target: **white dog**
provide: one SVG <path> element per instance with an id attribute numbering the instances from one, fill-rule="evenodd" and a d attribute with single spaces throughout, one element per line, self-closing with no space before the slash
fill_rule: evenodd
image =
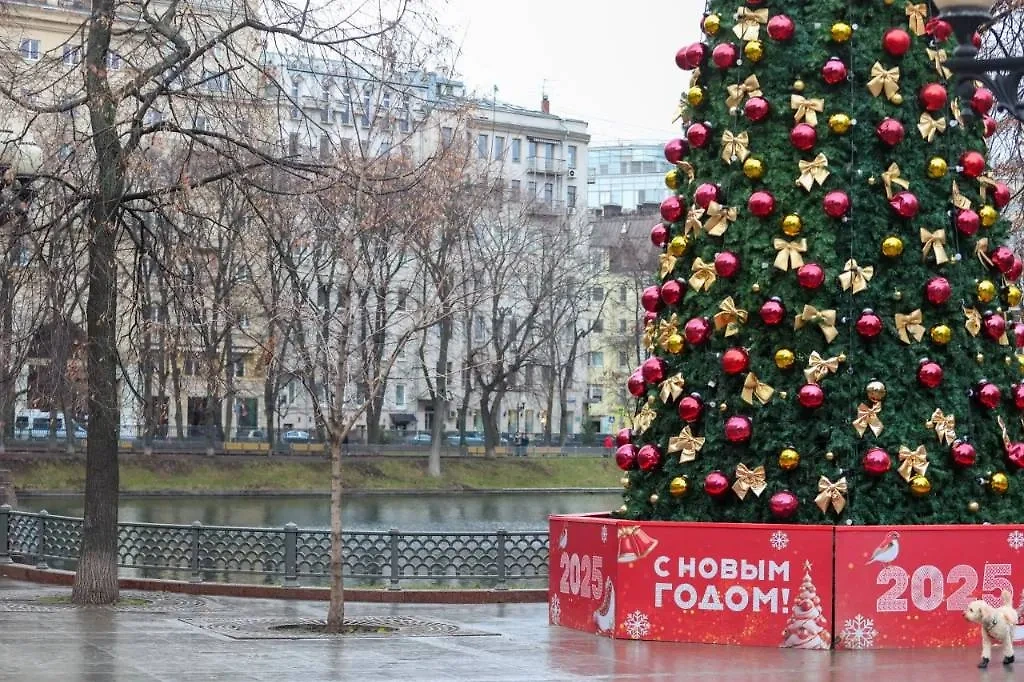
<path id="1" fill-rule="evenodd" d="M 967 620 L 980 626 L 982 642 L 982 658 L 978 665 L 979 668 L 986 668 L 990 660 L 993 639 L 997 644 L 1002 644 L 1004 653 L 1003 664 L 1008 665 L 1014 662 L 1013 638 L 1018 618 L 1018 612 L 1012 605 L 1012 594 L 1005 589 L 1001 593 L 1002 605 L 998 608 L 993 607 L 983 600 L 973 600 L 964 611 L 964 616 Z"/>

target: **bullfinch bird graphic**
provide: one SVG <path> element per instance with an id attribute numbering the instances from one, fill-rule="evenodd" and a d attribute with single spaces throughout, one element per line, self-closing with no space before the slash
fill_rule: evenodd
<path id="1" fill-rule="evenodd" d="M 890 531 L 882 542 L 873 552 L 870 559 L 866 564 L 879 563 L 888 564 L 897 558 L 899 551 L 899 533 L 895 531 Z"/>

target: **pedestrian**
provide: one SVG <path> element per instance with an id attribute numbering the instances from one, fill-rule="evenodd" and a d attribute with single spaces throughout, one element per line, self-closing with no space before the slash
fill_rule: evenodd
<path id="1" fill-rule="evenodd" d="M 522 434 L 517 431 L 513 439 L 514 451 L 514 456 L 518 457 L 522 456 Z"/>
<path id="2" fill-rule="evenodd" d="M 523 434 L 521 442 L 522 454 L 521 456 L 526 457 L 527 455 L 527 451 L 529 444 L 529 439 L 527 434 Z"/>
<path id="3" fill-rule="evenodd" d="M 608 434 L 604 440 L 604 447 L 607 452 L 613 449 L 614 441 L 612 435 Z"/>

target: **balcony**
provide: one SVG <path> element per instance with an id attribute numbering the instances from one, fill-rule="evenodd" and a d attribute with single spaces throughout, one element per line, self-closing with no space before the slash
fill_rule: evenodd
<path id="1" fill-rule="evenodd" d="M 527 208 L 530 215 L 543 216 L 562 216 L 566 215 L 566 202 L 559 200 L 547 200 L 539 198 L 529 204 Z"/>
<path id="2" fill-rule="evenodd" d="M 531 156 L 526 158 L 527 164 L 527 172 L 536 174 L 559 175 L 566 173 L 566 161 L 563 159 Z"/>

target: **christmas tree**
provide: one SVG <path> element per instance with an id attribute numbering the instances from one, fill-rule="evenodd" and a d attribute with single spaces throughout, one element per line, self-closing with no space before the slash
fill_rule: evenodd
<path id="1" fill-rule="evenodd" d="M 639 403 L 632 429 L 619 433 L 618 463 L 628 472 L 622 517 L 633 519 L 828 522 L 867 524 L 1017 522 L 1024 498 L 1018 472 L 1024 461 L 1019 347 L 1024 330 L 1009 319 L 1009 308 L 1019 303 L 1022 262 L 1003 242 L 1008 229 L 998 213 L 1010 200 L 1009 188 L 989 175 L 984 138 L 995 131 L 992 94 L 981 87 L 956 98 L 944 61 L 956 45 L 949 24 L 929 16 L 929 5 L 885 1 L 831 2 L 710 0 L 702 23 L 704 39 L 679 51 L 675 61 L 692 76 L 679 108 L 685 135 L 666 144 L 666 157 L 677 166 L 665 179 L 676 194 L 665 200 L 650 239 L 663 250 L 656 285 L 644 291 L 649 357 L 628 381 Z"/>
<path id="2" fill-rule="evenodd" d="M 790 615 L 783 636 L 783 648 L 826 650 L 830 648 L 831 636 L 827 629 L 827 621 L 821 609 L 821 602 L 810 575 L 812 565 L 807 561 L 804 566 L 805 572 L 799 593 L 790 608 Z"/>

